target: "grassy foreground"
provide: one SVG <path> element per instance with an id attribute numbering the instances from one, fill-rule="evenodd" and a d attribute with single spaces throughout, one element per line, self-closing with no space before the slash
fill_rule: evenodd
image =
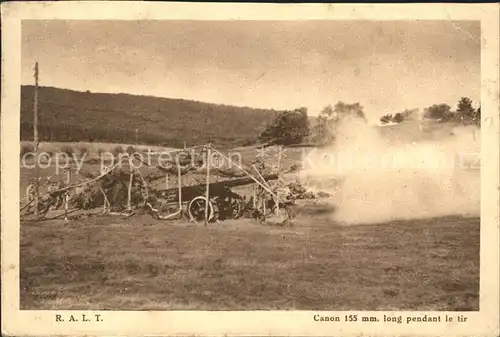
<path id="1" fill-rule="evenodd" d="M 479 310 L 479 220 L 454 217 L 359 226 L 341 226 L 328 219 L 328 210 L 321 205 L 301 206 L 295 226 L 286 228 L 254 223 L 249 220 L 229 221 L 208 227 L 178 222 L 159 222 L 147 216 L 125 220 L 111 217 L 102 217 L 67 223 L 60 221 L 21 224 L 21 309 L 166 310 L 171 309 L 248 310 L 275 309 L 324 310 Z"/>

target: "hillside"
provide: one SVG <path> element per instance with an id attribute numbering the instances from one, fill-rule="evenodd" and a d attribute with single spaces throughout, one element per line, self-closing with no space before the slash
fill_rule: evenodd
<path id="1" fill-rule="evenodd" d="M 279 111 L 244 107 L 238 107 L 185 100 L 123 94 L 113 94 L 81 92 L 50 87 L 39 87 L 39 133 L 41 141 L 74 142 L 78 141 L 124 143 L 135 143 L 137 138 L 137 143 L 175 147 L 182 146 L 185 141 L 189 146 L 211 141 L 221 146 L 234 146 L 254 143 L 258 136 L 274 118 Z M 33 140 L 33 118 L 34 86 L 21 86 L 21 140 Z"/>

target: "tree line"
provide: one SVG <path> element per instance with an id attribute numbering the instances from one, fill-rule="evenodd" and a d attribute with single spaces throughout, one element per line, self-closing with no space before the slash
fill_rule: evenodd
<path id="1" fill-rule="evenodd" d="M 299 144 L 307 140 L 311 141 L 318 145 L 324 144 L 328 144 L 335 140 L 336 127 L 339 121 L 348 117 L 355 118 L 361 121 L 367 121 L 363 108 L 359 103 L 354 103 L 350 104 L 340 101 L 333 106 L 331 105 L 326 106 L 316 118 L 314 127 L 310 129 L 310 125 L 306 107 L 288 111 L 284 111 L 278 114 L 272 123 L 263 131 L 259 137 L 259 141 L 264 142 L 268 144 L 287 145 Z M 466 124 L 475 124 L 480 127 L 481 119 L 481 107 L 474 109 L 472 100 L 466 97 L 462 97 L 457 104 L 456 110 L 452 111 L 451 107 L 446 104 L 435 104 L 424 109 L 424 118 L 435 120 L 441 122 L 454 122 Z M 385 114 L 380 119 L 381 124 L 396 123 L 400 123 L 405 120 L 411 118 L 418 112 L 418 109 L 405 109 L 404 111 L 393 114 Z"/>
<path id="2" fill-rule="evenodd" d="M 458 122 L 466 124 L 475 124 L 480 126 L 481 120 L 481 105 L 476 110 L 473 106 L 473 101 L 467 97 L 462 97 L 458 102 L 455 112 L 448 104 L 440 103 L 442 104 L 435 104 L 424 109 L 424 118 L 444 122 Z M 379 119 L 382 124 L 393 123 L 399 123 L 408 118 L 412 114 L 408 114 L 409 110 L 405 110 L 405 112 L 393 114 L 386 114 Z"/>

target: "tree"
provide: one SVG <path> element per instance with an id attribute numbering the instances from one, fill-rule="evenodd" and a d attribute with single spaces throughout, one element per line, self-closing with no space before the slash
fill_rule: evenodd
<path id="1" fill-rule="evenodd" d="M 267 127 L 262 133 L 259 138 L 260 141 L 270 142 L 271 143 L 281 145 L 288 145 L 300 143 L 303 139 L 309 135 L 309 122 L 306 108 L 300 108 L 292 111 L 283 111 L 276 117 L 272 124 Z"/>
<path id="2" fill-rule="evenodd" d="M 403 114 L 401 113 L 396 113 L 393 118 L 393 122 L 397 123 L 401 123 L 404 119 L 405 118 Z"/>
<path id="3" fill-rule="evenodd" d="M 435 104 L 425 109 L 424 116 L 427 118 L 441 120 L 447 120 L 452 115 L 450 106 L 446 104 Z"/>
<path id="4" fill-rule="evenodd" d="M 472 105 L 472 100 L 466 97 L 462 97 L 459 101 L 457 107 L 457 118 L 458 118 L 462 121 L 470 121 L 474 120 L 475 110 Z"/>
<path id="5" fill-rule="evenodd" d="M 393 115 L 391 114 L 387 114 L 381 117 L 380 120 L 382 124 L 386 124 L 391 122 L 396 123 L 400 123 L 411 114 L 408 114 L 406 110 L 403 112 L 399 112 Z"/>
<path id="6" fill-rule="evenodd" d="M 385 115 L 380 118 L 380 122 L 383 124 L 385 124 L 390 123 L 393 119 L 393 118 L 392 114 L 387 114 Z"/>
<path id="7" fill-rule="evenodd" d="M 365 115 L 363 111 L 363 107 L 358 103 L 351 104 L 347 104 L 340 101 L 335 105 L 334 109 L 334 113 L 338 119 L 349 116 L 354 116 L 366 119 Z"/>
<path id="8" fill-rule="evenodd" d="M 314 140 L 318 143 L 325 144 L 329 144 L 335 140 L 335 130 L 339 121 L 349 117 L 359 118 L 366 121 L 362 106 L 359 103 L 347 104 L 340 101 L 333 107 L 330 105 L 326 106 L 318 116 L 315 130 Z"/>
<path id="9" fill-rule="evenodd" d="M 333 131 L 331 127 L 331 120 L 334 113 L 332 105 L 327 105 L 316 118 L 316 123 L 313 130 L 314 134 L 313 139 L 316 143 L 329 143 L 334 139 Z"/>
<path id="10" fill-rule="evenodd" d="M 331 105 L 327 105 L 329 106 L 324 107 L 319 116 L 320 116 L 326 119 L 331 118 L 333 115 L 334 117 L 334 110 L 332 106 Z"/>

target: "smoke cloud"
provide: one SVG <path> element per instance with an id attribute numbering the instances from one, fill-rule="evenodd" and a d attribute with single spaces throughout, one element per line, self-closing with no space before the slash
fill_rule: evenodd
<path id="1" fill-rule="evenodd" d="M 424 127 L 417 121 L 409 121 L 389 128 L 371 126 L 356 118 L 345 118 L 337 125 L 336 139 L 333 145 L 325 149 L 316 149 L 303 156 L 303 184 L 314 190 L 323 190 L 334 195 L 328 201 L 334 208 L 332 216 L 335 221 L 346 224 L 377 223 L 395 220 L 404 220 L 452 215 L 475 216 L 480 215 L 480 176 L 479 172 L 480 134 L 476 127 L 453 127 L 447 124 L 434 124 Z"/>

